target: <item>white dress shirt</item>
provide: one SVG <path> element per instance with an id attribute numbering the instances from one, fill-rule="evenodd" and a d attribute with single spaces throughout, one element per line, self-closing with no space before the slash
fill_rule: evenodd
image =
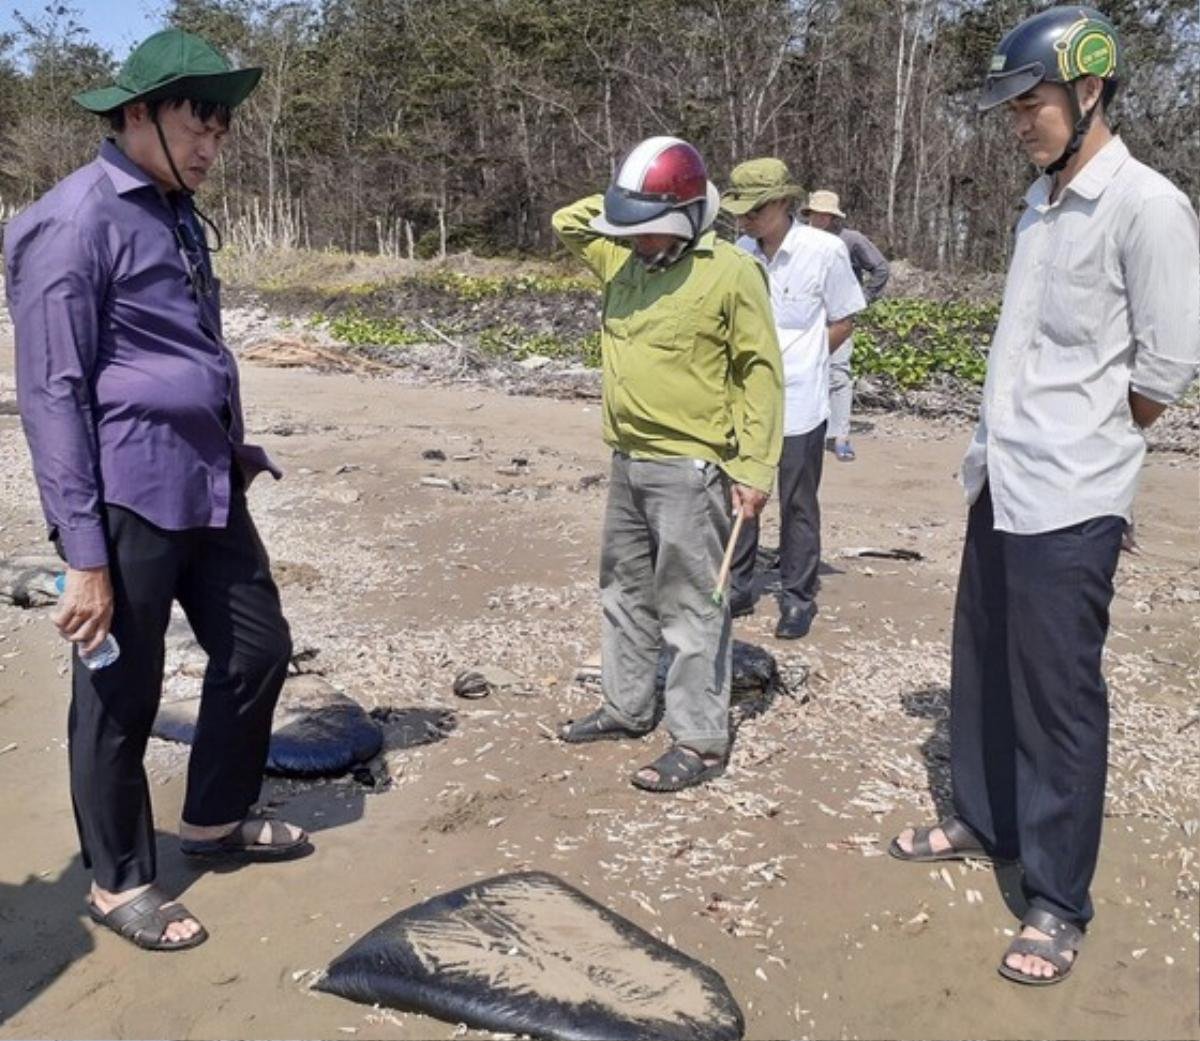
<path id="1" fill-rule="evenodd" d="M 1167 179 L 1130 156 L 1125 144 L 1116 137 L 1103 147 L 1051 203 L 1051 177 L 1043 176 L 1027 191 L 1025 211 L 1019 222 L 999 321 L 992 343 L 979 423 L 963 462 L 961 479 L 970 503 L 988 482 L 997 530 L 1026 535 L 1055 530 L 1108 514 L 1130 519 L 1146 441 L 1131 415 L 1129 390 L 1167 405 L 1183 395 L 1200 366 L 1200 234 L 1195 213 L 1185 196 Z"/>
<path id="2" fill-rule="evenodd" d="M 755 238 L 741 236 L 736 244 L 754 256 L 768 272 L 773 312 L 784 365 L 785 437 L 811 432 L 829 417 L 829 357 L 828 324 L 848 317 L 867 306 L 852 267 L 847 247 L 837 236 L 793 221 L 774 257 L 768 260 Z"/>

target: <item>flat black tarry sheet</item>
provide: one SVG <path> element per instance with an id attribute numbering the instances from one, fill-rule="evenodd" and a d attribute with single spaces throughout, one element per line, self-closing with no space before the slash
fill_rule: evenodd
<path id="1" fill-rule="evenodd" d="M 439 896 L 391 916 L 333 961 L 315 988 L 359 1002 L 418 1012 L 477 1028 L 566 1041 L 739 1041 L 744 1029 L 743 1015 L 720 974 L 664 943 L 555 876 L 540 872 L 524 872 L 491 878 Z"/>

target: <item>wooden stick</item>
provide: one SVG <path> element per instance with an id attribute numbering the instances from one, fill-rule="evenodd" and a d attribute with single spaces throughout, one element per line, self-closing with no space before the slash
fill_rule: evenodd
<path id="1" fill-rule="evenodd" d="M 712 596 L 713 602 L 717 604 L 723 603 L 724 597 L 724 588 L 729 576 L 734 552 L 740 533 L 744 519 L 744 514 L 739 507 L 725 551 L 723 559 Z"/>

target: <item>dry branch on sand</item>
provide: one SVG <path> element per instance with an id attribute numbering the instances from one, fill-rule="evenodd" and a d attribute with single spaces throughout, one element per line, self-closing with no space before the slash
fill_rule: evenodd
<path id="1" fill-rule="evenodd" d="M 320 371 L 353 372 L 363 374 L 384 375 L 391 371 L 388 365 L 343 349 L 324 346 L 297 338 L 275 338 L 258 342 L 243 349 L 240 355 L 244 360 L 273 367 L 288 368 L 311 368 Z"/>

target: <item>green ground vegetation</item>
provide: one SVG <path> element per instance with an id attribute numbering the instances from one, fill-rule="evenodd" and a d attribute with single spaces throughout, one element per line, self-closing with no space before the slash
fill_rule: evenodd
<path id="1" fill-rule="evenodd" d="M 981 386 L 986 372 L 987 349 L 998 317 L 998 304 L 982 305 L 903 298 L 879 300 L 856 318 L 854 363 L 855 374 L 885 378 L 904 390 L 920 389 L 936 378 L 946 377 Z M 428 317 L 447 335 L 467 338 L 487 354 L 518 361 L 535 355 L 598 368 L 600 361 L 599 332 L 576 334 L 529 330 L 518 321 L 500 320 L 472 331 L 442 319 L 431 309 Z M 472 275 L 449 271 L 435 271 L 406 278 L 461 302 L 498 301 L 532 294 L 542 296 L 595 291 L 595 283 L 582 277 L 546 275 Z M 313 322 L 323 326 L 339 341 L 353 347 L 374 346 L 401 347 L 431 339 L 418 323 L 358 306 L 357 299 L 369 306 L 372 292 L 348 293 L 357 303 L 335 315 L 317 315 Z"/>
<path id="2" fill-rule="evenodd" d="M 896 298 L 877 301 L 857 318 L 854 335 L 853 367 L 856 374 L 888 377 L 904 390 L 923 388 L 934 376 L 949 376 L 971 384 L 982 385 L 986 371 L 987 350 L 998 319 L 999 304 L 975 305 L 959 303 L 943 303 L 911 298 Z"/>

